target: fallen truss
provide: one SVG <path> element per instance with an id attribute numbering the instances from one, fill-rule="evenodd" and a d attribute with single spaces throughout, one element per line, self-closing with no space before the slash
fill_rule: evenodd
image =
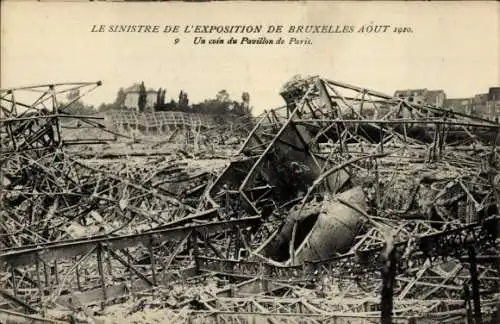
<path id="1" fill-rule="evenodd" d="M 2 91 L 1 141 L 2 189 L 2 241 L 0 256 L 3 304 L 18 311 L 47 314 L 59 304 L 76 313 L 83 309 L 87 319 L 94 317 L 86 309 L 95 305 L 105 306 L 137 293 L 151 293 L 150 307 L 171 311 L 180 322 L 265 319 L 314 322 L 391 321 L 409 323 L 418 319 L 440 322 L 463 320 L 474 315 L 477 321 L 497 312 L 498 274 L 498 222 L 500 181 L 498 151 L 500 124 L 471 116 L 415 104 L 363 88 L 315 77 L 288 83 L 281 94 L 288 105 L 263 114 L 230 164 L 215 177 L 185 174 L 173 160 L 156 158 L 143 166 L 131 162 L 108 164 L 78 157 L 65 151 L 63 146 L 84 141 L 67 142 L 60 135 L 61 119 L 74 117 L 93 127 L 103 128 L 87 116 L 67 116 L 57 102 L 57 86 L 49 86 L 38 101 L 50 97 L 53 107 L 40 109 L 32 115 L 19 111 L 17 91 Z M 171 302 L 174 292 L 166 287 L 179 284 L 186 289 L 194 279 L 198 293 L 204 292 L 202 282 L 215 278 L 233 285 L 207 297 Z M 86 230 L 97 220 L 113 226 L 77 236 L 66 225 L 77 218 Z M 172 182 L 186 181 L 188 190 L 176 194 Z M 32 112 L 39 102 L 21 106 Z"/>
<path id="2" fill-rule="evenodd" d="M 336 263 L 323 275 L 346 274 L 349 269 L 361 268 L 366 272 L 385 270 L 383 261 L 373 263 L 373 249 L 385 248 L 382 260 L 422 255 L 426 261 L 419 267 L 409 266 L 416 277 L 401 277 L 401 298 L 408 296 L 413 288 L 426 282 L 432 289 L 413 293 L 413 297 L 425 299 L 446 289 L 446 282 L 458 282 L 458 292 L 463 292 L 463 266 L 457 265 L 429 282 L 427 271 L 437 264 L 429 261 L 427 250 L 438 249 L 437 255 L 456 257 L 479 254 L 489 265 L 480 276 L 490 278 L 490 294 L 498 291 L 498 268 L 494 265 L 498 257 L 496 230 L 484 243 L 472 234 L 467 240 L 428 247 L 434 235 L 454 238 L 455 233 L 477 222 L 481 223 L 499 211 L 499 162 L 497 148 L 500 125 L 494 122 L 429 106 L 415 105 L 407 101 L 362 88 L 316 77 L 296 82 L 281 92 L 288 106 L 264 114 L 237 155 L 206 193 L 200 207 L 218 208 L 225 217 L 241 217 L 245 215 L 260 215 L 265 219 L 253 235 L 271 236 L 261 244 L 247 247 L 252 257 L 261 260 L 252 266 L 240 261 L 203 260 L 211 271 L 248 276 L 265 276 L 269 263 L 276 279 L 303 281 L 309 271 L 301 269 L 286 270 L 286 264 L 332 258 L 350 258 L 356 261 L 343 268 Z M 346 234 L 346 228 L 339 225 L 339 217 L 345 217 L 344 221 L 361 220 L 354 222 L 353 234 Z M 331 215 L 317 206 L 333 198 Z M 348 194 L 350 189 L 362 188 L 364 196 L 356 201 L 354 193 Z M 410 241 L 422 242 L 416 245 L 406 244 L 406 251 L 398 251 L 394 247 Z M 479 292 L 475 289 L 475 302 L 479 303 Z M 338 241 L 325 248 L 329 239 Z M 398 260 L 394 260 L 389 268 L 396 268 Z M 286 261 L 285 265 L 276 265 L 276 261 Z M 389 296 L 395 288 L 391 282 Z M 453 295 L 445 292 L 447 299 Z M 490 226 L 498 228 L 494 221 Z M 445 257 L 438 263 L 445 263 Z"/>

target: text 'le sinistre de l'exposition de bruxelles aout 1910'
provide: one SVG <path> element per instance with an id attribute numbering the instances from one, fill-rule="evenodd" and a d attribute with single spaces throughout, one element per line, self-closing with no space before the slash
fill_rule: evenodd
<path id="1" fill-rule="evenodd" d="M 273 43 L 277 39 L 271 39 L 264 36 L 284 34 L 291 36 L 305 36 L 317 34 L 338 34 L 361 33 L 385 33 L 389 32 L 398 33 L 411 33 L 412 29 L 408 27 L 396 27 L 389 25 L 375 24 L 372 23 L 358 26 L 352 25 L 259 25 L 164 25 L 136 25 L 130 24 L 92 25 L 91 32 L 100 33 L 154 33 L 177 34 L 190 34 L 195 36 L 195 43 L 222 43 L 225 41 L 219 37 L 223 35 L 230 36 L 242 36 L 238 38 L 231 38 L 233 43 L 248 44 L 262 44 Z M 307 43 L 307 38 L 300 38 L 290 37 L 288 41 L 299 43 Z M 206 40 L 202 36 L 213 37 Z"/>

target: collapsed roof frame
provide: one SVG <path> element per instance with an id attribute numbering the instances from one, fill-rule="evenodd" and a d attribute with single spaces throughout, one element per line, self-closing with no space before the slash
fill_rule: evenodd
<path id="1" fill-rule="evenodd" d="M 198 208 L 218 208 L 222 216 L 229 218 L 260 214 L 264 218 L 286 213 L 291 205 L 299 205 L 299 214 L 315 196 L 334 195 L 342 190 L 353 174 L 359 178 L 375 178 L 376 192 L 374 214 L 382 219 L 386 230 L 393 217 L 398 218 L 410 210 L 383 210 L 380 177 L 383 172 L 397 174 L 396 168 L 382 170 L 383 165 L 391 161 L 410 161 L 426 167 L 452 169 L 456 182 L 476 210 L 490 205 L 500 211 L 497 145 L 500 141 L 500 123 L 426 105 L 418 105 L 374 91 L 317 77 L 298 81 L 281 93 L 287 103 L 286 107 L 264 113 L 231 163 L 206 192 Z M 443 224 L 447 224 L 452 228 L 439 230 L 431 228 L 427 221 L 412 220 L 394 224 L 400 230 L 406 226 L 407 236 L 422 244 L 435 235 L 441 235 L 444 241 L 434 247 L 440 256 L 451 256 L 449 249 L 453 246 L 455 259 L 468 252 L 472 246 L 481 247 L 477 253 L 499 253 L 493 246 L 497 236 L 486 235 L 484 244 L 479 242 L 478 232 L 464 233 L 463 244 L 457 245 L 454 232 L 466 229 L 468 225 L 443 217 Z M 268 273 L 261 269 L 274 268 L 274 280 L 285 277 L 286 266 L 274 264 L 260 254 L 271 238 L 263 244 L 252 248 L 251 254 L 261 260 L 247 267 L 237 261 L 201 257 L 204 268 L 236 276 L 255 275 L 260 277 Z M 369 269 L 359 263 L 359 253 L 372 251 L 387 245 L 385 229 L 375 227 L 355 241 L 350 252 L 339 258 L 347 261 L 347 268 L 329 260 L 318 260 L 331 265 L 329 275 L 343 273 L 354 265 L 370 272 L 379 271 L 380 267 Z M 477 201 L 472 194 L 472 178 L 477 186 L 487 193 L 482 201 Z M 419 279 L 415 279 L 401 285 L 405 296 Z M 423 246 L 411 246 L 407 241 L 409 254 L 416 255 L 422 252 Z M 293 264 L 296 221 L 294 225 L 290 243 L 291 259 Z M 304 271 L 293 269 L 303 281 Z M 444 283 L 457 275 L 458 271 L 450 277 L 442 279 Z M 436 293 L 447 289 L 442 287 L 432 290 Z M 365 213 L 366 217 L 375 224 L 374 218 Z M 465 224 L 476 224 L 476 220 L 468 220 Z M 492 274 L 493 282 L 498 279 L 498 274 Z M 420 271 L 416 273 L 420 278 L 426 271 Z M 488 288 L 493 283 L 482 281 Z M 490 273 L 487 266 L 481 273 Z M 446 187 L 437 196 L 444 195 Z M 351 209 L 360 210 L 355 206 L 349 205 Z M 497 226 L 494 220 L 490 225 Z"/>
<path id="2" fill-rule="evenodd" d="M 0 90 L 0 121 L 1 147 L 0 154 L 6 154 L 31 150 L 46 150 L 52 148 L 58 148 L 63 145 L 88 144 L 98 144 L 104 142 L 95 139 L 71 141 L 64 141 L 61 135 L 61 120 L 66 120 L 76 119 L 92 127 L 104 129 L 104 125 L 95 121 L 104 118 L 88 116 L 74 115 L 67 112 L 68 108 L 86 95 L 102 85 L 101 81 L 95 82 L 80 82 L 39 85 Z M 62 96 L 71 95 L 70 100 L 66 103 L 62 104 Z"/>
<path id="3" fill-rule="evenodd" d="M 72 258 L 76 256 L 95 257 L 99 266 L 100 285 L 98 299 L 111 297 L 103 276 L 103 256 L 109 255 L 149 285 L 154 280 L 156 265 L 153 251 L 153 241 L 175 232 L 179 242 L 162 260 L 166 260 L 167 267 L 184 244 L 196 245 L 197 240 L 204 236 L 207 242 L 211 234 L 227 230 L 235 232 L 235 237 L 246 243 L 237 225 L 245 226 L 259 218 L 246 216 L 267 216 L 292 204 L 305 205 L 317 194 L 334 194 L 343 188 L 351 174 L 379 174 L 378 161 L 389 158 L 421 160 L 425 164 L 438 164 L 447 159 L 447 148 L 471 150 L 458 144 L 465 139 L 483 153 L 494 152 L 496 140 L 487 139 L 489 134 L 498 134 L 499 125 L 485 120 L 444 111 L 432 107 L 411 105 L 405 101 L 371 91 L 315 77 L 292 89 L 295 95 L 289 97 L 283 93 L 288 105 L 280 110 L 272 110 L 264 114 L 231 164 L 210 187 L 199 207 L 201 213 L 190 216 L 190 221 L 198 216 L 214 215 L 217 208 L 223 220 L 182 228 L 160 228 L 161 233 L 146 232 L 133 237 L 97 238 L 67 242 L 48 243 L 45 250 L 51 262 L 62 251 Z M 409 237 L 424 233 L 438 236 L 441 247 L 452 247 L 456 238 L 466 247 L 471 237 L 483 233 L 483 227 L 476 224 L 464 227 L 457 226 L 441 233 L 429 229 L 424 222 L 416 221 L 404 229 Z M 205 258 L 195 254 L 194 258 L 198 270 L 228 269 L 225 275 L 238 276 L 237 270 L 248 271 L 263 268 L 263 262 L 257 263 Z M 126 251 L 119 251 L 123 256 L 113 254 L 115 240 L 118 248 L 144 243 L 150 250 L 151 275 L 135 271 L 130 262 L 126 262 Z M 39 275 L 45 257 L 35 245 L 26 250 L 1 253 L 2 259 L 9 260 L 12 272 L 18 270 L 14 260 L 23 260 L 17 257 L 29 255 L 22 265 L 27 267 L 28 273 Z M 357 269 L 372 273 L 378 269 L 362 267 L 356 259 L 360 256 L 353 253 L 332 260 L 325 260 L 317 266 L 320 272 L 332 273 L 347 269 Z M 383 239 L 372 233 L 355 243 L 359 251 L 379 250 Z M 431 134 L 410 135 L 416 124 L 431 125 Z M 81 258 L 72 260 L 72 268 L 60 273 L 66 276 L 82 265 Z M 145 189 L 127 181 L 123 186 L 137 190 L 134 195 L 141 196 Z M 28 288 L 33 282 L 25 278 L 26 272 L 14 274 L 13 278 L 21 279 Z M 90 186 L 98 192 L 108 192 L 114 184 L 102 187 L 95 183 Z M 57 298 L 59 291 L 39 285 L 41 297 L 47 289 Z M 462 131 L 456 144 L 449 140 L 457 128 Z M 123 209 L 135 210 L 142 200 L 130 205 L 130 199 Z M 286 272 L 287 267 L 272 267 L 278 276 Z M 437 250 L 430 259 L 441 257 L 442 250 Z M 468 128 L 486 131 L 478 136 Z M 340 89 L 353 91 L 355 95 L 347 96 Z M 407 283 L 408 291 L 416 284 L 418 280 Z M 399 242 L 397 248 L 407 247 L 408 242 Z M 482 242 L 491 243 L 491 237 L 485 235 Z M 95 173 L 100 171 L 84 166 L 78 166 Z M 119 205 L 123 197 L 119 196 L 113 203 Z M 79 162 L 65 157 L 73 166 Z M 42 280 L 44 286 L 50 285 L 51 280 Z M 490 188 L 491 183 L 483 182 L 481 186 Z M 34 304 L 43 303 L 41 299 L 30 301 Z M 89 295 L 95 294 L 96 290 L 89 290 Z M 233 216 L 241 219 L 228 221 Z M 397 116 L 407 114 L 410 118 Z M 265 209 L 271 205 L 271 211 Z M 492 202 L 496 197 L 490 196 Z"/>
<path id="4" fill-rule="evenodd" d="M 290 156 L 290 161 L 297 157 L 303 161 L 291 161 L 305 164 L 312 173 L 304 172 L 301 180 L 309 186 L 319 179 L 329 187 L 323 188 L 334 194 L 339 188 L 327 171 L 342 163 L 353 165 L 360 161 L 354 157 L 370 160 L 390 156 L 394 158 L 405 157 L 417 149 L 427 151 L 426 158 L 428 162 L 443 160 L 442 155 L 447 146 L 457 146 L 457 142 L 481 147 L 492 144 L 491 152 L 495 151 L 500 132 L 500 124 L 489 120 L 428 106 L 413 104 L 401 98 L 396 98 L 374 91 L 317 77 L 313 77 L 302 81 L 282 93 L 288 106 L 264 113 L 231 163 L 209 189 L 201 206 L 220 207 L 224 205 L 219 198 L 224 187 L 232 194 L 237 194 L 241 203 L 250 214 L 260 214 L 259 199 L 250 197 L 252 191 L 259 190 L 261 201 L 263 197 L 262 192 L 284 184 L 279 182 L 287 178 L 275 176 L 281 174 L 276 168 L 286 153 L 293 151 L 296 156 Z M 416 138 L 422 130 L 415 126 L 433 128 L 433 134 L 427 135 L 420 139 Z M 449 135 L 453 132 L 461 132 L 460 137 L 455 142 L 449 141 Z M 363 151 L 359 152 L 349 151 L 348 143 L 356 144 Z M 321 151 L 320 146 L 325 144 L 332 148 L 327 156 Z M 471 130 L 480 131 L 481 138 L 471 132 Z M 388 152 L 387 146 L 396 149 Z M 350 158 L 355 159 L 348 163 Z"/>
<path id="5" fill-rule="evenodd" d="M 251 222 L 256 219 L 216 222 L 195 226 L 183 226 L 177 221 L 196 211 L 162 187 L 163 183 L 172 180 L 164 177 L 177 169 L 177 165 L 167 160 L 157 160 L 152 174 L 142 172 L 132 175 L 136 170 L 124 164 L 124 170 L 108 170 L 107 166 L 82 160 L 65 150 L 66 145 L 98 144 L 106 143 L 110 140 L 80 140 L 68 141 L 60 131 L 66 126 L 64 120 L 75 119 L 94 128 L 116 135 L 94 120 L 103 118 L 68 114 L 67 109 L 84 95 L 99 86 L 101 82 L 91 83 L 68 83 L 17 88 L 1 91 L 0 140 L 1 145 L 0 158 L 0 195 L 1 201 L 0 218 L 5 221 L 0 224 L 0 236 L 2 247 L 0 251 L 0 265 L 3 274 L 8 273 L 9 280 L 2 280 L 0 293 L 12 308 L 20 307 L 29 313 L 43 312 L 48 301 L 60 298 L 62 302 L 69 298 L 67 293 L 76 287 L 85 291 L 92 301 L 96 293 L 80 281 L 82 274 L 90 270 L 88 266 L 97 265 L 102 287 L 97 289 L 102 295 L 97 296 L 97 301 L 116 298 L 107 290 L 104 269 L 111 271 L 111 261 L 119 263 L 119 268 L 132 272 L 144 288 L 156 285 L 156 276 L 163 274 L 156 268 L 163 265 L 166 273 L 174 257 L 187 245 L 194 246 L 198 240 L 209 245 L 207 234 L 220 233 Z M 60 234 L 69 223 L 89 216 L 113 221 L 115 226 L 111 231 L 104 229 L 97 236 L 73 239 L 61 238 Z M 151 273 L 133 265 L 138 261 L 127 252 L 129 247 L 136 249 L 145 248 L 151 262 Z M 164 225 L 138 234 L 120 234 L 121 229 L 131 224 L 135 219 L 146 221 L 150 229 L 160 224 Z M 61 104 L 60 96 L 73 93 L 73 97 L 67 104 Z M 37 97 L 32 101 L 27 101 L 22 92 L 34 93 Z M 26 294 L 26 289 L 36 288 L 39 294 Z M 175 245 L 169 249 L 163 245 L 177 239 Z M 162 174 L 162 182 L 155 178 L 158 174 Z M 214 211 L 200 213 L 211 215 Z M 155 265 L 155 258 L 162 261 Z M 43 298 L 48 292 L 50 299 Z M 118 298 L 123 291 L 117 291 Z"/>

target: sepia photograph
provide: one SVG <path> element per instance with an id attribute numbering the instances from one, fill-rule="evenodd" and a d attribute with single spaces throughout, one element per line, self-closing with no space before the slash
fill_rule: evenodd
<path id="1" fill-rule="evenodd" d="M 78 323 L 269 324 L 419 324 L 499 324 L 500 320 L 500 3 L 492 1 L 397 2 L 393 1 L 206 1 L 31 1 L 1 0 L 0 9 L 0 323 L 74 324 Z"/>

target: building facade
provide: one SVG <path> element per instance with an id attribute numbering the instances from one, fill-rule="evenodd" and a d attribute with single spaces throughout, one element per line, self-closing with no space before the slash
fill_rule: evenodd
<path id="1" fill-rule="evenodd" d="M 446 99 L 446 93 L 442 90 L 429 90 L 425 88 L 423 89 L 417 89 L 397 90 L 394 95 L 396 97 L 407 100 L 410 103 L 421 105 L 430 105 L 435 107 L 442 108 L 444 104 Z"/>
<path id="2" fill-rule="evenodd" d="M 492 117 L 496 119 L 500 119 L 500 87 L 490 87 L 489 90 L 487 97 L 487 110 Z"/>
<path id="3" fill-rule="evenodd" d="M 395 97 L 403 99 L 411 103 L 422 105 L 429 105 L 435 107 L 454 111 L 460 113 L 479 117 L 492 120 L 500 119 L 500 87 L 490 87 L 488 93 L 477 94 L 472 97 L 464 98 L 446 98 L 446 93 L 442 90 L 415 89 L 397 90 L 394 95 Z"/>
<path id="4" fill-rule="evenodd" d="M 450 98 L 445 100 L 445 103 L 443 107 L 452 111 L 464 114 L 472 115 L 473 113 L 473 98 Z"/>
<path id="5" fill-rule="evenodd" d="M 124 106 L 128 109 L 134 110 L 138 112 L 139 110 L 138 99 L 139 101 L 139 92 L 137 91 L 129 91 L 131 92 L 126 92 L 126 98 L 125 96 Z M 157 101 L 157 92 L 153 90 L 149 90 L 147 91 L 146 92 L 146 102 L 145 111 L 148 112 L 153 112 Z"/>
<path id="6" fill-rule="evenodd" d="M 139 112 L 139 102 L 140 84 L 135 84 L 123 90 L 125 93 L 124 108 L 132 110 Z M 158 99 L 158 92 L 153 89 L 146 89 L 146 99 L 145 112 L 153 112 Z"/>

